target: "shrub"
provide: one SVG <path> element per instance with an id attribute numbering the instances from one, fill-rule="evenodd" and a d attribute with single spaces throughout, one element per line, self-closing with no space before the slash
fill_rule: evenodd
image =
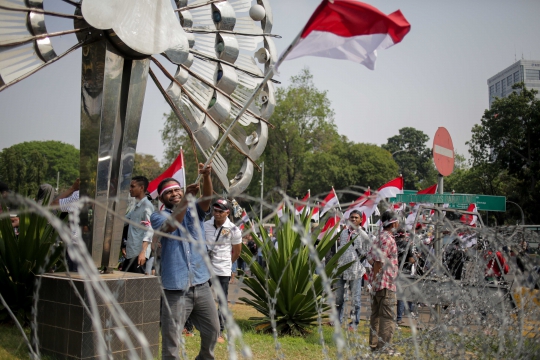
<path id="1" fill-rule="evenodd" d="M 29 323 L 32 306 L 32 299 L 35 277 L 43 271 L 49 271 L 62 255 L 63 246 L 55 246 L 58 232 L 42 217 L 35 213 L 24 213 L 24 210 L 20 210 L 19 235 L 16 235 L 9 217 L 0 217 L 0 293 L 11 310 L 23 325 Z M 0 303 L 0 321 L 7 320 L 9 316 L 5 307 Z M 7 208 L 2 204 L 3 215 L 7 213 Z"/>
<path id="2" fill-rule="evenodd" d="M 245 277 L 243 283 L 246 287 L 242 288 L 254 299 L 241 298 L 239 299 L 252 306 L 265 316 L 250 318 L 257 321 L 256 329 L 263 331 L 272 331 L 272 313 L 278 334 L 305 334 L 316 321 L 319 315 L 323 318 L 328 317 L 323 313 L 331 307 L 323 301 L 324 290 L 323 279 L 316 273 L 316 263 L 310 255 L 310 250 L 306 243 L 302 241 L 303 233 L 310 237 L 309 230 L 311 215 L 303 214 L 295 220 L 294 214 L 288 213 L 284 214 L 287 220 L 279 225 L 276 233 L 277 237 L 277 249 L 263 227 L 260 228 L 260 237 L 253 232 L 252 235 L 258 247 L 262 247 L 263 260 L 267 263 L 264 269 L 255 260 L 245 243 L 240 257 L 248 264 L 251 271 L 250 277 Z M 337 262 L 341 254 L 347 250 L 348 244 L 326 263 L 324 270 L 333 283 L 351 263 L 338 267 Z M 330 236 L 335 232 L 330 230 L 316 246 L 316 256 L 321 261 L 337 240 L 338 236 Z M 276 217 L 276 224 L 281 223 Z"/>

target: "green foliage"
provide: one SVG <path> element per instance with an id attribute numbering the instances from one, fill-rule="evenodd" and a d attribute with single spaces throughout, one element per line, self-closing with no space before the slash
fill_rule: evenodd
<path id="1" fill-rule="evenodd" d="M 320 154 L 332 148 L 340 139 L 333 118 L 334 114 L 326 91 L 319 91 L 313 83 L 313 76 L 308 69 L 303 69 L 300 74 L 291 78 L 291 84 L 286 88 L 279 88 L 276 92 L 276 99 L 277 105 L 270 121 L 276 127 L 269 132 L 269 140 L 263 157 L 267 171 L 265 175 L 265 182 L 270 189 L 277 186 L 293 196 L 303 196 L 307 189 L 305 186 L 306 180 L 303 173 L 308 155 Z"/>
<path id="2" fill-rule="evenodd" d="M 540 198 L 540 147 L 540 101 L 536 97 L 537 91 L 527 89 L 522 82 L 513 86 L 514 92 L 507 97 L 496 99 L 492 104 L 491 109 L 485 111 L 480 123 L 472 127 L 472 139 L 468 142 L 473 168 L 482 168 L 482 175 L 486 176 L 491 189 L 499 195 L 505 195 L 511 200 L 521 204 L 529 223 L 540 223 L 540 214 L 537 209 Z"/>
<path id="3" fill-rule="evenodd" d="M 159 163 L 153 155 L 135 153 L 135 157 L 134 166 L 133 172 L 134 176 L 144 176 L 150 181 L 158 177 L 163 171 Z"/>
<path id="4" fill-rule="evenodd" d="M 262 225 L 260 229 L 261 236 L 251 233 L 258 247 L 262 247 L 262 255 L 266 264 L 265 268 L 261 267 L 255 260 L 245 243 L 240 257 L 250 266 L 251 276 L 244 279 L 245 290 L 254 299 L 240 298 L 243 302 L 252 306 L 264 316 L 251 318 L 258 321 L 256 329 L 267 332 L 272 330 L 271 313 L 274 317 L 276 331 L 282 335 L 288 334 L 295 335 L 307 333 L 320 314 L 324 319 L 327 315 L 322 314 L 330 308 L 323 301 L 324 290 L 321 276 L 315 273 L 316 266 L 310 254 L 308 245 L 302 241 L 302 234 L 309 234 L 311 215 L 304 213 L 296 220 L 293 213 L 285 211 L 286 221 L 278 226 L 276 234 L 277 238 L 277 250 Z M 342 253 L 348 248 L 349 243 L 341 249 L 325 266 L 325 272 L 329 279 L 337 279 L 352 263 L 338 267 L 337 262 Z M 329 235 L 334 231 L 329 231 L 325 237 L 315 247 L 320 261 L 335 243 L 338 237 Z M 281 223 L 276 217 L 276 223 Z"/>
<path id="5" fill-rule="evenodd" d="M 29 322 L 31 313 L 35 276 L 41 272 L 50 270 L 53 265 L 57 262 L 62 254 L 63 247 L 55 245 L 57 237 L 57 232 L 43 217 L 33 213 L 26 213 L 20 209 L 19 232 L 18 237 L 15 233 L 9 217 L 0 218 L 0 293 L 12 311 L 23 324 Z M 7 318 L 7 310 L 0 304 L 0 321 Z M 4 214 L 9 212 L 3 204 L 2 209 Z"/>
<path id="6" fill-rule="evenodd" d="M 404 185 L 406 189 L 421 189 L 433 185 L 437 179 L 437 173 L 432 161 L 432 154 L 430 149 L 425 146 L 429 138 L 426 134 L 421 131 L 411 127 L 405 127 L 399 130 L 399 135 L 388 138 L 387 144 L 383 145 L 383 148 L 389 151 L 393 156 L 404 179 Z"/>
<path id="7" fill-rule="evenodd" d="M 388 152 L 377 145 L 351 142 L 343 135 L 340 141 L 336 142 L 328 151 L 306 154 L 303 185 L 305 189 L 311 189 L 311 194 L 324 194 L 333 186 L 337 189 L 346 189 L 352 185 L 369 186 L 376 189 L 392 178 L 398 176 L 398 167 Z M 356 195 L 345 196 L 342 201 L 352 201 L 358 197 Z"/>
<path id="8" fill-rule="evenodd" d="M 79 151 L 74 146 L 57 141 L 32 141 L 20 143 L 4 149 L 0 154 L 0 180 L 7 183 L 11 190 L 22 195 L 34 197 L 37 194 L 38 186 L 44 183 L 48 183 L 56 187 L 57 177 L 57 173 L 60 172 L 60 188 L 65 188 L 71 185 L 79 176 Z"/>
<path id="9" fill-rule="evenodd" d="M 277 187 L 286 191 L 288 195 L 302 197 L 309 188 L 313 195 L 327 193 L 333 185 L 337 189 L 343 189 L 354 185 L 378 187 L 399 174 L 398 167 L 388 152 L 377 145 L 351 142 L 346 136 L 339 135 L 333 119 L 334 115 L 327 93 L 316 88 L 313 81 L 313 76 L 308 69 L 303 69 L 298 75 L 291 78 L 291 83 L 287 88 L 277 88 L 275 110 L 269 121 L 275 126 L 270 131 L 267 146 L 258 163 L 264 162 L 264 189 L 268 192 Z M 182 146 L 185 152 L 186 170 L 186 179 L 189 184 L 196 176 L 196 166 L 190 140 L 173 112 L 165 115 L 165 125 L 162 131 L 162 138 L 165 145 L 164 166 L 169 164 L 176 158 Z M 229 178 L 234 177 L 236 171 L 240 168 L 242 157 L 237 151 L 229 147 L 219 151 L 229 164 Z M 260 196 L 260 187 L 261 173 L 256 172 L 245 194 L 255 197 Z M 220 194 L 222 186 L 214 175 L 214 189 Z M 199 153 L 199 161 L 205 160 L 203 156 Z M 354 200 L 354 197 L 345 201 Z"/>

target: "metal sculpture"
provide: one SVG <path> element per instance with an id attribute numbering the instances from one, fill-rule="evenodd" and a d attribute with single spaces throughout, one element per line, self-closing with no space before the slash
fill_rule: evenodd
<path id="1" fill-rule="evenodd" d="M 233 196 L 240 194 L 247 188 L 268 139 L 269 123 L 275 104 L 273 80 L 262 83 L 265 73 L 270 77 L 277 55 L 272 33 L 273 16 L 268 0 L 210 0 L 175 0 L 176 8 L 167 0 L 105 0 L 63 1 L 74 6 L 74 14 L 58 13 L 44 10 L 43 0 L 0 0 L 0 92 L 26 78 L 77 49 L 82 48 L 81 121 L 81 195 L 96 200 L 97 205 L 90 204 L 80 213 L 83 237 L 97 266 L 109 267 L 116 265 L 123 223 L 113 215 L 125 213 L 148 73 L 181 122 L 193 143 L 213 165 L 214 171 L 228 193 Z M 244 161 L 239 171 L 230 173 L 228 163 L 219 152 L 222 136 L 227 143 L 243 155 Z M 60 55 L 55 52 L 50 37 L 75 33 L 79 42 Z M 46 16 L 73 19 L 74 28 L 49 34 L 45 25 Z M 167 88 L 162 85 L 151 67 L 151 62 L 171 81 Z M 155 56 L 160 55 L 177 67 L 173 76 Z M 254 91 L 259 95 L 255 104 L 251 104 Z"/>

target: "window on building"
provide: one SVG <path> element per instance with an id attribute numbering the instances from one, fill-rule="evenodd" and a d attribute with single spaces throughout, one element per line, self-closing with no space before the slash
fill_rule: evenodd
<path id="1" fill-rule="evenodd" d="M 495 86 L 493 84 L 491 87 L 490 85 L 489 92 L 491 97 L 495 96 L 494 95 L 495 90 Z"/>
<path id="2" fill-rule="evenodd" d="M 506 82 L 507 80 L 507 85 L 509 88 L 512 84 L 513 86 L 513 77 L 511 74 L 509 77 L 508 75 Z"/>
<path id="3" fill-rule="evenodd" d="M 501 81 L 502 95 L 503 96 L 507 95 L 506 94 L 506 79 L 504 79 Z"/>
<path id="4" fill-rule="evenodd" d="M 514 76 L 514 83 L 520 82 L 519 77 L 519 71 L 515 72 L 513 76 Z"/>
<path id="5" fill-rule="evenodd" d="M 540 80 L 540 70 L 529 69 L 525 69 L 525 73 L 527 81 L 528 80 Z"/>
<path id="6" fill-rule="evenodd" d="M 496 84 L 496 93 L 499 93 L 501 89 L 501 84 L 502 83 L 498 82 Z"/>

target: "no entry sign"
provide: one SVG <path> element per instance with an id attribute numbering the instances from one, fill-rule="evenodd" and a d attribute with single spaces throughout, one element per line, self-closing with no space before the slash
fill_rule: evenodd
<path id="1" fill-rule="evenodd" d="M 435 135 L 433 145 L 433 156 L 436 167 L 440 174 L 444 176 L 449 176 L 453 172 L 454 164 L 454 152 L 453 143 L 450 135 L 446 128 L 442 127 L 439 127 Z"/>

